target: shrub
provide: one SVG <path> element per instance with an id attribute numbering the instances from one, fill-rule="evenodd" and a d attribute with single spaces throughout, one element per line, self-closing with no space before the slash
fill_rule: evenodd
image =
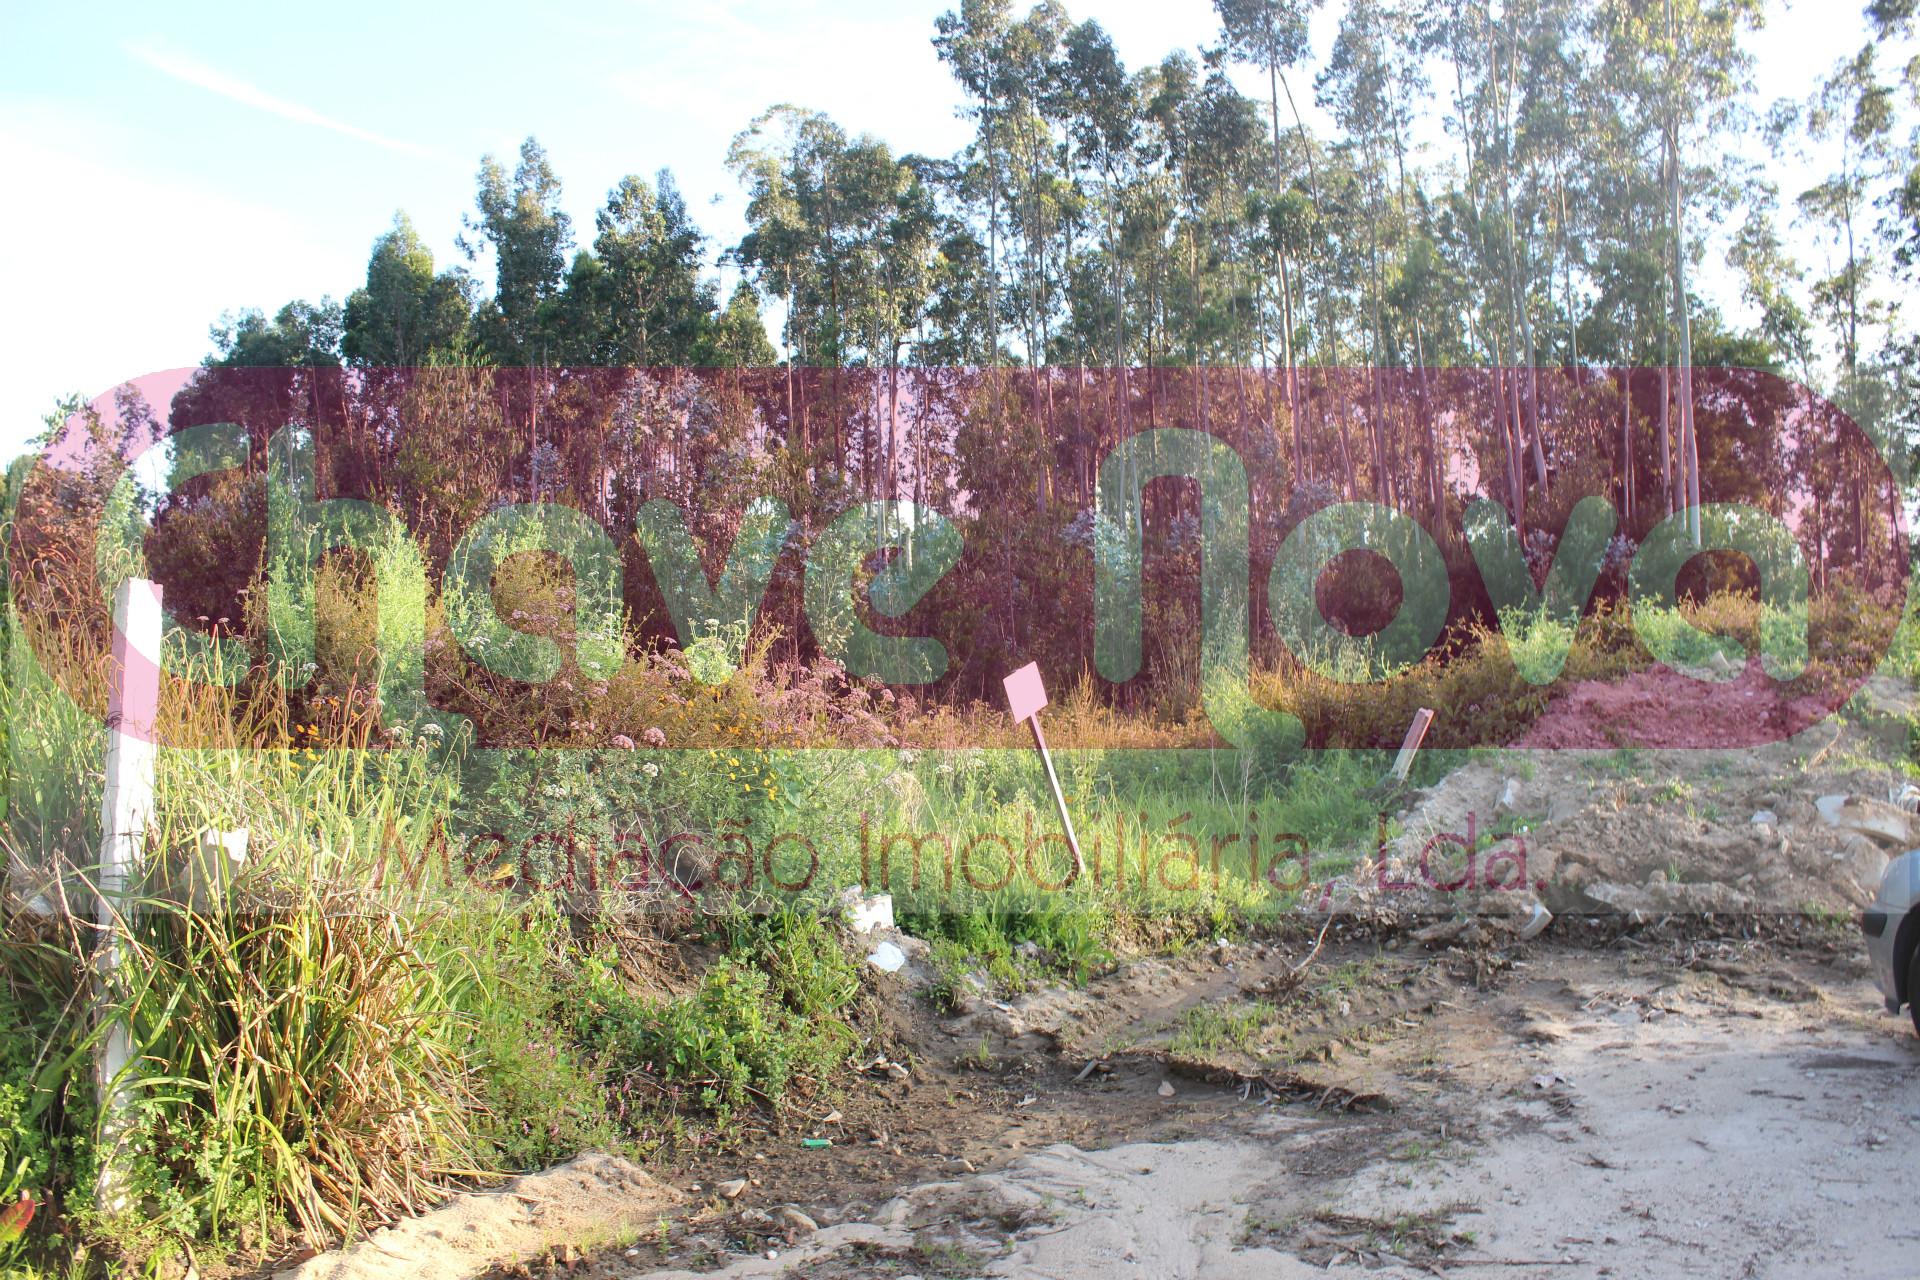
<path id="1" fill-rule="evenodd" d="M 481 1168 L 533 1171 L 584 1151 L 615 1148 L 619 1139 L 592 1054 L 571 1036 L 578 976 L 572 935 L 566 918 L 542 897 L 517 906 L 476 910 L 466 917 L 462 953 L 474 958 L 472 979 L 462 986 L 459 1005 L 465 1020 L 465 1055 L 474 1080 L 473 1127 Z"/>
<path id="2" fill-rule="evenodd" d="M 859 988 L 853 963 L 823 923 L 786 911 L 757 922 L 734 922 L 729 928 L 741 950 L 719 957 L 689 995 L 661 1000 L 629 993 L 603 956 L 589 967 L 582 985 L 578 1031 L 583 1042 L 603 1055 L 612 1088 L 635 1102 L 638 1113 L 658 1112 L 663 1104 L 690 1102 L 724 1130 L 740 1110 L 757 1104 L 776 1109 L 790 1088 L 816 1091 L 855 1047 L 855 1034 L 841 1016 Z"/>

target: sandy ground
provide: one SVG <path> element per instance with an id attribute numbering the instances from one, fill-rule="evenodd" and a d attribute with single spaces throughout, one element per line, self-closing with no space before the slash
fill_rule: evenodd
<path id="1" fill-rule="evenodd" d="M 276 1280 L 463 1280 L 498 1260 L 538 1256 L 555 1246 L 564 1254 L 648 1229 L 685 1199 L 628 1161 L 592 1152 L 551 1170 L 515 1179 L 496 1190 L 458 1194 L 431 1212 L 376 1231 L 353 1247 L 307 1260 L 279 1271 Z"/>
<path id="2" fill-rule="evenodd" d="M 1851 963 L 1752 955 L 1731 982 L 1708 966 L 1661 977 L 1671 958 L 1547 951 L 1519 964 L 1495 990 L 1442 1001 L 1403 1036 L 1373 1040 L 1358 1057 L 1381 1059 L 1418 1087 L 1384 1112 L 1340 1112 L 1213 1088 L 1178 1074 L 1135 1104 L 1171 1113 L 1198 1107 L 1208 1119 L 1200 1132 L 1173 1143 L 1128 1142 L 1093 1151 L 1064 1142 L 1018 1156 L 996 1171 L 917 1186 L 842 1223 L 824 1206 L 809 1210 L 828 1226 L 764 1237 L 767 1246 L 715 1270 L 708 1254 L 697 1269 L 657 1266 L 649 1246 L 603 1272 L 633 1277 L 772 1276 L 1258 1277 L 1335 1274 L 1500 1276 L 1909 1277 L 1920 1275 L 1920 1217 L 1913 1166 L 1920 1135 L 1920 1046 L 1906 1020 L 1887 1017 Z"/>
<path id="3" fill-rule="evenodd" d="M 494 1194 L 462 1197 L 339 1258 L 310 1261 L 300 1280 L 487 1277 L 794 1277 L 1260 1278 L 1332 1274 L 1501 1276 L 1912 1277 L 1920 1274 L 1920 1192 L 1913 1173 L 1920 1140 L 1920 1044 L 1908 1019 L 1885 1014 L 1853 935 L 1843 927 L 1773 927 L 1743 938 L 1685 921 L 1662 931 L 1562 919 L 1543 939 L 1500 951 L 1420 948 L 1405 937 L 1335 936 L 1301 972 L 1297 943 L 1242 943 L 1128 965 L 1079 991 L 1038 991 L 1012 1005 L 902 1026 L 910 1079 L 875 1073 L 849 1090 L 837 1119 L 780 1130 L 652 1176 L 596 1158 Z M 1254 1014 L 1241 1034 L 1195 1040 L 1196 1014 Z M 832 1148 L 803 1148 L 803 1133 L 833 1136 Z"/>

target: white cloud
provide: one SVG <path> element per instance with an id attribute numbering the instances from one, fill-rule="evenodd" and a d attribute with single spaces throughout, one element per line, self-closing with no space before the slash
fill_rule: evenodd
<path id="1" fill-rule="evenodd" d="M 299 123 L 328 130 L 375 146 L 409 155 L 446 162 L 447 158 L 426 148 L 352 125 L 300 104 L 286 100 L 186 56 L 136 43 L 129 43 L 124 46 L 129 54 L 159 72 L 232 101 Z"/>

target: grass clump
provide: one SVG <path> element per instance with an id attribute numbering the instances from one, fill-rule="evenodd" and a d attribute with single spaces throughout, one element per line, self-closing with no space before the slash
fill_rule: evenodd
<path id="1" fill-rule="evenodd" d="M 1264 1033 L 1281 1020 L 1280 1010 L 1270 1002 L 1254 1001 L 1242 1004 L 1205 1004 L 1189 1009 L 1182 1017 L 1169 1041 L 1169 1049 L 1176 1053 L 1205 1053 L 1231 1049 L 1251 1054 L 1255 1052 Z"/>
<path id="2" fill-rule="evenodd" d="M 96 778 L 106 733 L 81 707 L 104 685 L 105 656 L 72 629 L 34 634 L 35 621 L 14 619 L 35 641 L 10 647 L 7 687 L 11 793 L 0 961 L 0 1005 L 9 1051 L 0 1055 L 0 1138 L 8 1164 L 0 1183 L 16 1181 L 44 1207 L 34 1228 L 101 1243 L 103 1253 L 154 1266 L 191 1244 L 258 1258 L 293 1238 L 321 1246 L 432 1202 L 453 1176 L 499 1165 L 482 1127 L 487 1111 L 473 1049 L 476 1038 L 503 1043 L 498 1005 L 480 994 L 503 986 L 502 951 L 473 945 L 475 921 L 499 909 L 471 886 L 428 865 L 421 876 L 395 875 L 388 851 L 447 814 L 454 789 L 443 759 L 423 747 L 371 752 L 363 736 L 343 750 L 294 731 L 312 723 L 274 686 L 212 673 L 163 685 L 155 803 L 143 880 L 120 904 L 121 976 L 98 1009 L 92 1000 L 96 941 L 91 921 L 99 841 Z M 104 1214 L 93 1203 L 104 1148 L 89 1067 L 104 1026 L 123 1025 L 138 1056 L 124 1080 L 128 1125 L 110 1152 L 125 1187 L 125 1205 Z M 247 830 L 247 859 L 224 889 L 197 879 L 200 832 Z"/>

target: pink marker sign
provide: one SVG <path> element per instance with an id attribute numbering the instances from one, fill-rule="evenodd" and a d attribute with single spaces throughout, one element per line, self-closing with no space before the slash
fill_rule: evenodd
<path id="1" fill-rule="evenodd" d="M 1003 684 L 1007 694 L 1010 712 L 1016 720 L 1027 723 L 1032 733 L 1074 862 L 1074 879 L 1085 874 L 1085 863 L 1039 719 L 1039 711 L 1049 704 L 1037 663 L 1030 663 L 1004 678 Z"/>
<path id="2" fill-rule="evenodd" d="M 1003 682 L 1012 716 L 1018 721 L 1029 720 L 1049 703 L 1037 663 L 1029 663 L 1006 677 Z"/>

